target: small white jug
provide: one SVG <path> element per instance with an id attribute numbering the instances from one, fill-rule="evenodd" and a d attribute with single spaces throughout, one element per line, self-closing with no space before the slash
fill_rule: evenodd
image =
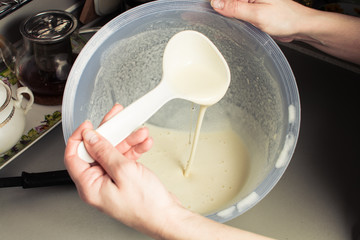
<path id="1" fill-rule="evenodd" d="M 0 81 L 0 155 L 12 148 L 19 140 L 23 134 L 25 127 L 26 120 L 25 116 L 30 109 L 34 101 L 34 97 L 30 89 L 26 87 L 21 87 L 17 89 L 16 94 L 17 99 L 13 99 L 11 95 L 11 89 L 4 82 Z M 24 93 L 27 93 L 30 97 L 25 107 L 22 103 Z"/>

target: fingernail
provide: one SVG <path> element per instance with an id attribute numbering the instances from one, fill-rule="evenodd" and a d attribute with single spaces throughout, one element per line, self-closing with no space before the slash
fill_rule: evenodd
<path id="1" fill-rule="evenodd" d="M 99 139 L 95 131 L 93 130 L 86 130 L 86 132 L 84 134 L 84 140 L 90 144 L 94 144 L 98 142 Z"/>
<path id="2" fill-rule="evenodd" d="M 214 8 L 219 9 L 223 9 L 224 7 L 224 1 L 220 0 L 212 0 L 211 2 L 211 6 Z"/>

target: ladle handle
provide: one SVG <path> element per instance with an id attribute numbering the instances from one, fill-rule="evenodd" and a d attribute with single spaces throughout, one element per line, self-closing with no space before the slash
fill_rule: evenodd
<path id="1" fill-rule="evenodd" d="M 114 147 L 122 141 L 136 129 L 144 123 L 154 114 L 167 102 L 174 98 L 174 96 L 166 86 L 165 84 L 161 83 L 155 88 L 151 91 L 130 105 L 106 122 L 96 129 L 96 131 L 110 142 Z M 83 142 L 81 142 L 78 148 L 78 153 L 79 157 L 85 161 L 90 163 L 95 162 L 88 153 L 85 147 Z"/>

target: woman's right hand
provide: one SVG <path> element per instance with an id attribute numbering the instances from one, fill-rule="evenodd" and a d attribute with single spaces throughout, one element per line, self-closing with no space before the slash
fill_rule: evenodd
<path id="1" fill-rule="evenodd" d="M 169 216 L 174 212 L 182 208 L 174 196 L 167 191 L 163 185 L 155 175 L 144 166 L 136 161 L 141 154 L 150 149 L 152 143 L 152 139 L 148 137 L 148 131 L 145 127 L 137 131 L 132 134 L 116 147 L 112 146 L 109 142 L 95 131 L 92 125 L 89 121 L 84 121 L 68 140 L 65 152 L 65 164 L 71 177 L 76 185 L 80 196 L 84 201 L 127 225 L 136 229 L 153 237 L 158 238 L 167 224 Z M 77 154 L 77 149 L 81 141 L 83 141 L 88 152 L 96 162 L 91 164 L 81 160 Z M 103 122 L 106 121 L 123 108 L 120 106 L 115 106 L 105 117 Z"/>

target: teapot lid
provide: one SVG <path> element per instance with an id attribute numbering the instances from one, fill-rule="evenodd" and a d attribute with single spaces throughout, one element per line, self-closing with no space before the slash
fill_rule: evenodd
<path id="1" fill-rule="evenodd" d="M 0 80 L 0 112 L 7 107 L 7 106 L 11 99 L 11 93 L 8 87 Z"/>
<path id="2" fill-rule="evenodd" d="M 76 29 L 77 25 L 77 21 L 75 17 L 69 13 L 64 11 L 56 10 L 47 11 L 41 12 L 37 14 L 26 19 L 24 23 L 20 27 L 20 31 L 23 36 L 31 41 L 44 44 L 55 43 L 60 41 L 68 37 Z"/>

